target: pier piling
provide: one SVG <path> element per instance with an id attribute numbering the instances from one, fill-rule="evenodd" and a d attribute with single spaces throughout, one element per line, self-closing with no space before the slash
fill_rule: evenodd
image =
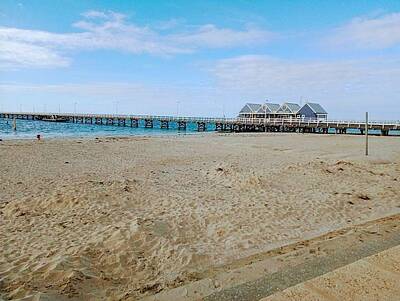
<path id="1" fill-rule="evenodd" d="M 169 129 L 169 121 L 167 120 L 161 120 L 160 123 L 160 128 L 163 129 Z"/>
<path id="2" fill-rule="evenodd" d="M 185 131 L 186 129 L 186 122 L 184 121 L 178 121 L 178 130 L 181 131 Z"/>
<path id="3" fill-rule="evenodd" d="M 145 128 L 153 128 L 153 119 L 145 119 Z"/>
<path id="4" fill-rule="evenodd" d="M 197 127 L 199 132 L 207 131 L 206 130 L 206 123 L 204 122 L 197 122 Z"/>
<path id="5" fill-rule="evenodd" d="M 139 121 L 140 120 L 131 118 L 130 121 L 131 119 L 131 127 L 136 128 L 140 127 L 139 126 Z"/>

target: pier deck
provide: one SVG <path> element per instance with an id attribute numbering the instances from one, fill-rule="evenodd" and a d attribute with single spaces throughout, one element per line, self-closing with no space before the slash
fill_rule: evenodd
<path id="1" fill-rule="evenodd" d="M 216 131 L 241 132 L 290 132 L 313 133 L 329 133 L 329 131 L 342 134 L 348 133 L 352 130 L 358 130 L 359 133 L 364 134 L 366 124 L 362 121 L 323 120 L 300 118 L 281 118 L 277 119 L 263 118 L 217 118 L 195 117 L 164 116 L 142 115 L 93 114 L 51 113 L 13 112 L 0 112 L 0 118 L 7 119 L 19 119 L 43 121 L 66 122 L 87 124 L 108 125 L 138 127 L 142 125 L 146 128 L 152 128 L 156 125 L 163 129 L 169 129 L 173 123 L 178 130 L 186 130 L 189 124 L 196 124 L 197 131 L 205 131 L 211 127 Z M 386 136 L 395 131 L 400 133 L 400 121 L 370 121 L 368 125 L 368 129 L 377 131 L 382 135 Z"/>

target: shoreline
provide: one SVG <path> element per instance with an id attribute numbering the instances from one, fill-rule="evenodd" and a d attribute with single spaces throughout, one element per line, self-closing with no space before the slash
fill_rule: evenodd
<path id="1" fill-rule="evenodd" d="M 172 138 L 177 137 L 206 135 L 221 134 L 227 134 L 229 133 L 206 132 L 200 132 L 202 133 L 194 132 L 186 132 L 188 133 L 162 134 L 156 134 L 152 135 L 146 134 L 140 135 L 142 134 L 128 135 L 97 135 L 75 136 L 63 136 L 65 137 L 59 136 L 42 136 L 42 140 L 51 141 L 76 140 L 84 140 L 107 139 L 124 139 L 147 138 Z M 36 136 L 21 138 L 22 137 L 6 139 L 10 137 L 2 138 L 0 135 L 0 139 L 2 139 L 2 142 L 9 141 L 37 141 Z"/>
<path id="2" fill-rule="evenodd" d="M 158 134 L 151 135 L 147 134 L 123 135 L 97 135 L 75 136 L 42 136 L 42 141 L 53 141 L 76 140 L 83 140 L 110 139 L 125 139 L 146 138 L 169 138 L 192 137 L 215 136 L 226 136 L 249 137 L 265 137 L 282 136 L 323 137 L 327 138 L 330 137 L 342 137 L 365 138 L 365 136 L 360 134 L 334 134 L 330 133 L 326 134 L 306 133 L 301 133 L 279 132 L 274 133 L 270 132 L 242 132 L 238 133 L 232 132 L 223 132 L 211 131 L 199 132 L 195 131 L 191 132 L 187 132 Z M 36 136 L 21 138 L 22 137 L 7 139 L 10 137 L 3 138 L 0 136 L 3 142 L 10 141 L 14 142 L 37 141 Z M 369 137 L 380 139 L 400 138 L 400 135 L 395 135 L 383 136 L 376 134 L 369 134 Z"/>

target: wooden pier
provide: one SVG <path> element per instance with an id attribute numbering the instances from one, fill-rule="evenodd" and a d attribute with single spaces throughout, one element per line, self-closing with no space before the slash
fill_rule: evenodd
<path id="1" fill-rule="evenodd" d="M 359 133 L 364 134 L 365 126 L 364 121 L 323 120 L 300 118 L 281 118 L 277 119 L 265 118 L 215 118 L 193 117 L 162 116 L 142 115 L 124 115 L 90 114 L 52 113 L 12 112 L 0 112 L 0 118 L 5 119 L 18 119 L 42 121 L 64 122 L 99 125 L 122 126 L 122 127 L 129 126 L 135 128 L 142 126 L 146 128 L 153 128 L 156 126 L 162 129 L 167 129 L 174 128 L 183 131 L 187 130 L 189 124 L 195 124 L 197 131 L 206 131 L 210 129 L 221 132 L 288 132 L 311 133 L 324 133 L 333 132 L 339 134 L 354 133 L 354 129 Z M 369 122 L 368 129 L 378 131 L 380 135 L 387 136 L 395 131 L 400 134 L 400 121 L 379 121 Z"/>

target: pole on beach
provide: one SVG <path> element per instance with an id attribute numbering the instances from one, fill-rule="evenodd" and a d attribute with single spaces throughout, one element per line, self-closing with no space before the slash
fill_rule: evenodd
<path id="1" fill-rule="evenodd" d="M 365 155 L 368 156 L 369 154 L 369 148 L 368 133 L 368 112 L 366 112 L 365 130 L 366 140 L 366 146 Z"/>
<path id="2" fill-rule="evenodd" d="M 265 114 L 264 119 L 264 132 L 267 132 L 266 122 L 267 118 L 267 107 L 265 103 L 264 105 L 264 110 Z"/>

